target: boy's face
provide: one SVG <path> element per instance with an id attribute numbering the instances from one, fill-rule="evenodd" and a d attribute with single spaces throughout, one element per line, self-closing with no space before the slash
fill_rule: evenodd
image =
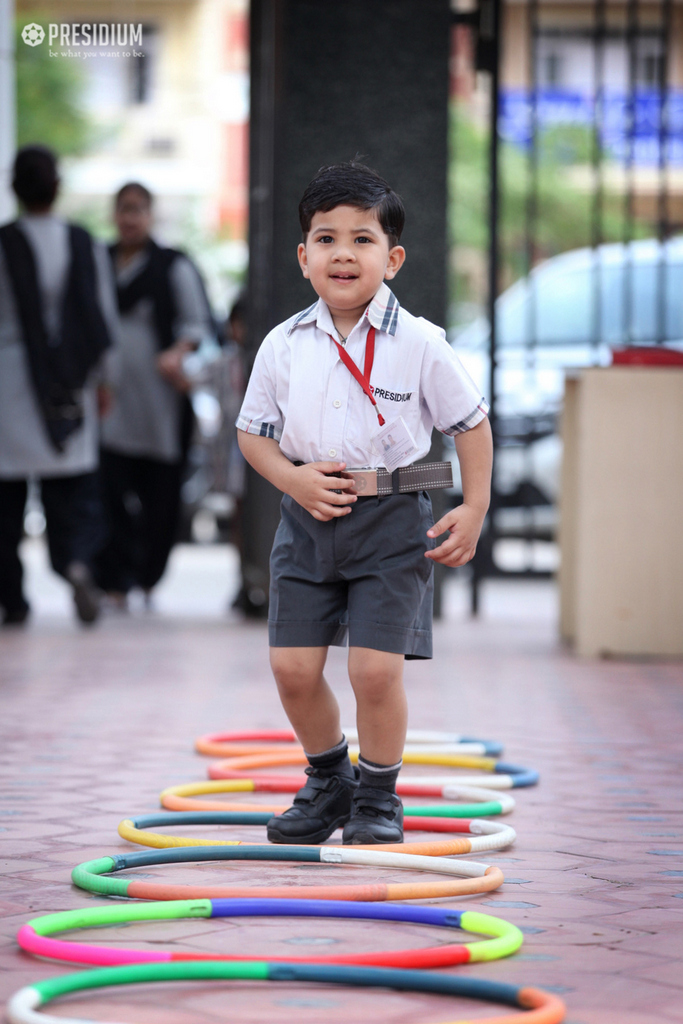
<path id="1" fill-rule="evenodd" d="M 298 246 L 298 258 L 304 277 L 308 278 L 317 294 L 326 302 L 333 316 L 360 316 L 384 279 L 391 280 L 403 264 L 406 251 L 400 246 L 390 247 L 389 239 L 382 227 L 374 210 L 362 210 L 351 206 L 341 205 L 327 212 L 319 212 L 314 215 L 306 241 Z"/>

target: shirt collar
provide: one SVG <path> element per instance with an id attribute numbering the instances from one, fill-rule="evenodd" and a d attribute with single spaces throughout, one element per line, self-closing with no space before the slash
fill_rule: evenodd
<path id="1" fill-rule="evenodd" d="M 393 336 L 397 330 L 400 305 L 390 288 L 383 281 L 378 290 L 366 309 L 364 315 L 375 329 Z M 322 299 L 319 299 L 296 317 L 287 331 L 288 336 L 298 326 L 314 322 L 327 334 L 334 330 L 328 308 Z"/>

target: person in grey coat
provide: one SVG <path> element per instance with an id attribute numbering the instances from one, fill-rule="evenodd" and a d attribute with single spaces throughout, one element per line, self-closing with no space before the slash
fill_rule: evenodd
<path id="1" fill-rule="evenodd" d="M 86 231 L 55 216 L 53 209 L 59 186 L 56 158 L 48 148 L 30 145 L 19 151 L 14 162 L 13 188 L 24 210 L 18 220 L 0 227 L 0 613 L 4 624 L 19 624 L 26 620 L 30 609 L 23 590 L 23 569 L 19 552 L 29 480 L 39 480 L 52 568 L 71 584 L 77 613 L 82 622 L 92 623 L 99 615 L 98 593 L 92 578 L 93 561 L 103 541 L 103 522 L 96 475 L 98 463 L 98 406 L 105 405 L 107 391 L 102 386 L 102 365 L 118 329 L 112 277 L 105 248 L 96 245 Z"/>

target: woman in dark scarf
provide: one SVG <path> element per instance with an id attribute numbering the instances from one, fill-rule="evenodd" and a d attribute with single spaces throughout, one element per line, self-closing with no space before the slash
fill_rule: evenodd
<path id="1" fill-rule="evenodd" d="M 98 563 L 98 583 L 122 604 L 131 588 L 138 587 L 148 596 L 162 575 L 177 533 L 183 468 L 191 426 L 191 413 L 187 395 L 188 383 L 182 371 L 183 358 L 214 330 L 204 287 L 196 268 L 182 252 L 160 246 L 151 238 L 152 196 L 143 185 L 131 182 L 120 189 L 115 199 L 115 219 L 119 241 L 109 249 L 116 278 L 122 337 L 115 372 L 115 402 L 111 413 L 103 425 L 101 461 L 102 488 L 109 522 L 109 541 Z"/>

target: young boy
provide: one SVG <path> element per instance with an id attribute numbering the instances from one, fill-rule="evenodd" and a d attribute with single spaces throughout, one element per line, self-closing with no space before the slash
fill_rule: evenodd
<path id="1" fill-rule="evenodd" d="M 395 791 L 406 733 L 407 709 L 402 677 L 404 658 L 431 658 L 433 562 L 460 566 L 472 559 L 489 502 L 492 450 L 486 403 L 446 342 L 443 330 L 404 311 L 384 281 L 393 279 L 406 259 L 399 243 L 405 216 L 401 198 L 373 171 L 355 162 L 322 168 L 307 187 L 299 208 L 303 239 L 297 250 L 300 267 L 319 297 L 317 303 L 270 331 L 259 349 L 237 425 L 240 446 L 249 464 L 284 493 L 272 554 L 269 633 L 271 664 L 284 709 L 306 751 L 308 780 L 288 810 L 268 823 L 270 842 L 320 844 L 343 824 L 343 843 L 392 843 L 402 841 L 403 810 Z M 426 487 L 447 485 L 442 464 L 412 466 L 428 453 L 433 426 L 454 437 L 462 473 L 464 502 L 434 525 Z M 360 753 L 357 771 L 351 766 L 335 698 L 323 675 L 329 645 L 345 645 L 349 641 L 348 675 L 356 698 Z M 437 548 L 433 539 L 447 532 L 449 537 Z"/>

